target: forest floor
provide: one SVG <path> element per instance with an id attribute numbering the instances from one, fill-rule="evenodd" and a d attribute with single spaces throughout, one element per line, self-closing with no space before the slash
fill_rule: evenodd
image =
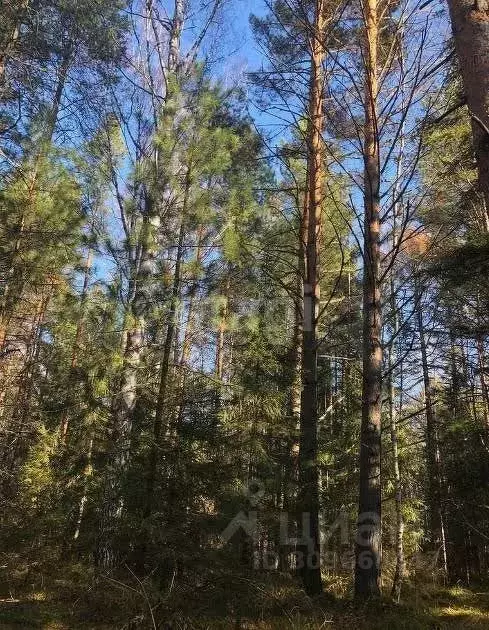
<path id="1" fill-rule="evenodd" d="M 56 573 L 34 563 L 27 566 L 19 564 L 14 571 L 11 564 L 1 565 L 0 630 L 133 630 L 137 629 L 180 630 L 276 630 L 317 630 L 329 628 L 351 630 L 412 630 L 489 629 L 489 586 L 469 589 L 459 586 L 445 587 L 405 585 L 402 604 L 397 605 L 387 600 L 366 606 L 354 603 L 350 598 L 325 595 L 312 603 L 291 580 L 266 577 L 262 579 L 220 575 L 191 588 L 176 584 L 163 597 L 154 593 L 132 573 L 125 581 L 106 576 L 90 574 L 90 569 L 81 565 L 67 565 Z"/>

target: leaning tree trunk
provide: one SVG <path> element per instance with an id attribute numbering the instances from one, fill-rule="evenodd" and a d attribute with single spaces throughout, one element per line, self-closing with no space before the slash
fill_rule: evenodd
<path id="1" fill-rule="evenodd" d="M 489 232 L 489 0 L 448 0 L 456 50 L 460 65 L 465 91 L 467 103 L 471 117 L 472 130 L 479 177 L 479 186 L 485 202 L 486 228 Z"/>
<path id="2" fill-rule="evenodd" d="M 324 84 L 323 64 L 325 53 L 323 41 L 324 33 L 324 1 L 318 0 L 315 7 L 314 27 L 311 34 L 312 46 L 307 147 L 307 191 L 305 196 L 300 238 L 304 239 L 303 321 L 302 332 L 302 387 L 300 421 L 299 468 L 299 484 L 298 501 L 301 529 L 301 540 L 298 549 L 304 588 L 310 596 L 322 592 L 320 561 L 319 498 L 318 441 L 317 354 L 320 289 L 319 278 L 319 253 L 321 234 L 323 179 L 323 150 L 322 133 L 324 125 L 323 98 Z"/>
<path id="3" fill-rule="evenodd" d="M 364 151 L 364 246 L 363 261 L 364 265 L 363 280 L 363 369 L 359 504 L 358 527 L 356 546 L 355 597 L 366 598 L 380 595 L 381 545 L 381 420 L 382 386 L 381 303 L 380 270 L 380 178 L 379 143 L 377 124 L 378 68 L 377 57 L 378 35 L 378 13 L 377 0 L 368 0 L 365 5 L 365 128 Z"/>

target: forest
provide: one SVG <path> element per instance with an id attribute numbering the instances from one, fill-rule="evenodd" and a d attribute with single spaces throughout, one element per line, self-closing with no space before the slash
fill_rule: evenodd
<path id="1" fill-rule="evenodd" d="M 0 628 L 26 630 L 288 630 L 437 630 L 489 628 L 489 0 L 0 0 Z"/>

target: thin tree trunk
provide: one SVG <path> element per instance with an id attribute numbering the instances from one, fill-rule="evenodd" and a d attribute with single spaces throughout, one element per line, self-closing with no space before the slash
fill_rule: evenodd
<path id="1" fill-rule="evenodd" d="M 85 261 L 83 286 L 80 298 L 80 308 L 72 351 L 70 366 L 70 377 L 72 377 L 78 361 L 78 354 L 83 333 L 86 300 L 87 298 L 92 262 L 92 251 L 90 247 Z M 69 425 L 69 410 L 65 407 L 62 417 L 60 428 L 61 444 L 65 444 L 66 442 Z"/>
<path id="2" fill-rule="evenodd" d="M 71 42 L 65 47 L 59 68 L 57 84 L 52 106 L 49 111 L 47 121 L 47 128 L 42 140 L 45 144 L 44 150 L 49 150 L 49 145 L 52 141 L 56 129 L 56 125 L 58 120 L 61 103 L 72 59 L 72 44 Z"/>
<path id="3" fill-rule="evenodd" d="M 174 11 L 171 25 L 169 47 L 168 68 L 171 73 L 177 73 L 180 65 L 180 56 L 181 38 L 185 16 L 185 5 L 184 0 L 174 0 Z"/>
<path id="4" fill-rule="evenodd" d="M 393 581 L 391 595 L 399 603 L 403 579 L 405 574 L 405 564 L 403 540 L 404 528 L 404 522 L 402 510 L 403 505 L 402 498 L 402 485 L 399 462 L 398 436 L 397 425 L 397 412 L 395 400 L 395 386 L 393 370 L 395 362 L 394 349 L 394 345 L 395 341 L 392 341 L 388 351 L 389 389 L 388 393 L 389 407 L 390 433 L 392 446 L 395 495 L 396 525 L 395 543 L 396 555 L 396 567 Z M 393 336 L 395 340 L 399 329 L 398 322 L 397 308 L 395 302 L 395 296 L 393 279 L 391 279 L 391 308 L 394 319 Z"/>
<path id="5" fill-rule="evenodd" d="M 441 465 L 435 409 L 435 403 L 432 384 L 430 376 L 427 355 L 427 347 L 419 291 L 416 287 L 415 298 L 417 313 L 417 320 L 420 342 L 423 378 L 426 422 L 426 450 L 429 515 L 429 526 L 432 542 L 436 548 L 441 550 L 444 572 L 447 576 L 447 554 L 444 519 L 441 503 Z"/>
<path id="6" fill-rule="evenodd" d="M 185 221 L 182 217 L 179 234 L 172 292 L 169 312 L 167 329 L 163 348 L 163 352 L 160 370 L 160 375 L 158 395 L 156 406 L 154 422 L 154 437 L 157 444 L 159 443 L 164 428 L 166 432 L 169 428 L 169 421 L 164 422 L 166 403 L 171 351 L 177 324 L 176 319 L 180 289 L 181 277 L 181 267 L 184 247 L 185 227 Z"/>
<path id="7" fill-rule="evenodd" d="M 395 490 L 396 530 L 395 542 L 396 552 L 396 567 L 392 585 L 391 596 L 399 603 L 406 568 L 405 563 L 403 534 L 404 536 L 403 500 L 402 485 L 399 461 L 397 418 L 398 408 L 396 404 L 395 377 L 394 371 L 397 357 L 396 348 L 397 340 L 400 329 L 401 312 L 397 309 L 396 296 L 396 287 L 395 268 L 393 265 L 390 272 L 390 303 L 391 317 L 393 318 L 392 337 L 388 353 L 389 387 L 388 395 L 389 405 L 390 430 L 393 456 L 393 466 Z M 399 217 L 403 225 L 405 220 L 403 208 L 403 202 L 400 188 L 404 165 L 404 156 L 405 142 L 404 135 L 405 127 L 404 122 L 401 128 L 399 154 L 397 159 L 396 174 L 396 181 L 393 191 L 393 211 L 392 250 L 394 256 L 399 244 L 399 237 L 397 227 L 397 222 Z M 400 49 L 399 60 L 401 71 L 404 75 L 404 30 L 401 29 L 403 40 Z M 399 371 L 402 375 L 402 358 L 399 367 Z M 402 89 L 403 106 L 405 100 L 404 89 Z M 401 400 L 399 400 L 399 413 L 401 413 Z"/>
<path id="8" fill-rule="evenodd" d="M 185 395 L 186 379 L 187 373 L 185 368 L 189 362 L 192 346 L 193 336 L 195 328 L 195 302 L 198 291 L 198 279 L 194 279 L 190 291 L 187 314 L 187 320 L 182 345 L 181 354 L 179 362 L 180 366 L 179 384 L 178 388 L 179 392 L 179 399 L 176 417 L 176 430 L 178 430 L 182 420 L 185 404 Z M 203 250 L 204 226 L 202 223 L 197 230 L 197 241 L 195 259 L 196 264 L 199 266 L 202 262 Z"/>
<path id="9" fill-rule="evenodd" d="M 323 98 L 324 86 L 323 64 L 325 53 L 323 41 L 325 21 L 323 0 L 317 0 L 315 7 L 314 27 L 311 34 L 312 46 L 307 147 L 307 193 L 305 197 L 300 238 L 304 238 L 305 270 L 303 289 L 302 366 L 302 385 L 300 425 L 299 472 L 299 488 L 298 505 L 300 513 L 301 535 L 299 560 L 302 564 L 301 573 L 305 590 L 310 595 L 316 595 L 322 592 L 319 515 L 318 425 L 317 356 L 319 304 L 320 300 L 319 267 L 319 252 L 321 240 L 322 205 L 324 167 L 322 134 L 324 125 Z"/>
<path id="10" fill-rule="evenodd" d="M 488 0 L 448 0 L 456 50 L 458 57 L 464 85 L 467 102 L 471 118 L 474 147 L 478 167 L 479 181 L 479 187 L 485 201 L 486 229 L 489 229 L 488 215 L 489 211 L 489 4 Z"/>
<path id="11" fill-rule="evenodd" d="M 479 375 L 482 395 L 482 400 L 484 424 L 485 434 L 486 440 L 489 439 L 489 390 L 486 379 L 485 368 L 484 338 L 481 334 L 477 338 L 477 355 Z"/>
<path id="12" fill-rule="evenodd" d="M 93 440 L 92 436 L 89 441 L 86 463 L 83 473 L 84 477 L 83 490 L 83 494 L 80 500 L 78 511 L 78 515 L 75 529 L 73 539 L 75 542 L 79 537 L 86 505 L 88 498 L 88 485 L 89 479 L 93 473 L 92 460 Z"/>
<path id="13" fill-rule="evenodd" d="M 292 419 L 292 425 L 293 437 L 290 454 L 291 460 L 291 480 L 296 485 L 299 477 L 299 460 L 300 446 L 299 442 L 300 428 L 301 401 L 302 383 L 302 348 L 303 326 L 303 314 L 299 304 L 302 300 L 303 292 L 302 270 L 298 273 L 297 288 L 297 303 L 294 304 L 294 323 L 291 353 L 292 375 L 292 379 L 290 395 L 290 415 Z"/>
<path id="14" fill-rule="evenodd" d="M 170 428 L 169 418 L 165 419 L 165 413 L 167 409 L 167 394 L 171 352 L 176 328 L 176 319 L 181 280 L 181 268 L 184 249 L 184 241 L 186 225 L 186 216 L 189 192 L 189 179 L 187 179 L 185 190 L 176 256 L 173 282 L 170 306 L 168 314 L 168 321 L 160 367 L 159 384 L 153 427 L 153 442 L 150 455 L 148 481 L 146 495 L 146 501 L 143 516 L 145 520 L 152 514 L 158 467 L 158 457 L 161 446 L 162 437 L 167 434 Z"/>
<path id="15" fill-rule="evenodd" d="M 55 131 L 64 90 L 71 60 L 71 46 L 68 46 L 61 62 L 54 96 L 48 116 L 47 125 L 42 135 L 40 147 L 35 154 L 32 168 L 28 180 L 28 187 L 26 204 L 28 209 L 33 212 L 36 201 L 38 174 L 41 158 L 47 152 Z M 22 211 L 17 228 L 17 234 L 13 251 L 11 255 L 0 303 L 0 352 L 3 348 L 9 324 L 15 305 L 22 295 L 22 291 L 16 291 L 15 296 L 11 295 L 14 290 L 13 283 L 17 269 L 17 261 L 22 245 L 26 220 L 26 212 Z"/>
<path id="16" fill-rule="evenodd" d="M 356 552 L 355 585 L 355 596 L 361 598 L 377 597 L 380 593 L 381 559 L 381 416 L 382 394 L 381 297 L 380 276 L 380 163 L 377 119 L 378 71 L 377 57 L 378 35 L 378 13 L 377 0 L 367 0 L 365 7 L 365 58 L 366 70 L 365 87 L 364 200 L 365 214 L 364 225 L 363 320 L 363 367 L 359 510 Z"/>
<path id="17" fill-rule="evenodd" d="M 224 364 L 225 356 L 225 337 L 228 324 L 229 308 L 229 298 L 231 283 L 231 270 L 229 267 L 226 274 L 225 284 L 221 296 L 223 298 L 223 302 L 220 307 L 218 330 L 217 331 L 216 355 L 215 360 L 215 372 L 219 381 L 223 381 L 225 373 Z"/>
<path id="18" fill-rule="evenodd" d="M 302 268 L 303 256 L 302 254 L 300 267 L 297 271 L 297 290 L 294 303 L 294 318 L 291 345 L 290 360 L 292 368 L 289 405 L 289 415 L 291 419 L 290 429 L 292 438 L 287 444 L 283 454 L 283 508 L 287 516 L 291 509 L 295 507 L 299 477 L 299 460 L 300 446 L 299 442 L 302 380 L 301 375 L 302 333 L 302 315 L 301 305 L 303 293 L 302 282 Z M 294 550 L 289 544 L 279 544 L 280 566 L 283 571 L 290 569 L 289 556 Z M 291 538 L 296 539 L 297 528 Z"/>

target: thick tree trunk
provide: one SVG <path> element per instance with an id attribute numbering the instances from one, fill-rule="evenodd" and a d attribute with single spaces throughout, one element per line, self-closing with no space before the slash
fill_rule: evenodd
<path id="1" fill-rule="evenodd" d="M 305 239 L 303 244 L 305 269 L 303 288 L 302 365 L 302 387 L 300 421 L 299 470 L 299 483 L 298 504 L 300 516 L 301 532 L 298 561 L 302 564 L 301 573 L 305 590 L 310 595 L 316 595 L 322 592 L 319 516 L 318 424 L 317 356 L 319 304 L 320 296 L 319 271 L 319 252 L 321 240 L 323 180 L 324 171 L 322 134 L 324 125 L 323 100 L 324 84 L 323 63 L 325 55 L 323 40 L 324 34 L 324 4 L 322 0 L 318 0 L 315 7 L 314 27 L 311 34 L 312 46 L 307 147 L 307 192 L 305 196 L 300 237 Z"/>
<path id="2" fill-rule="evenodd" d="M 366 66 L 365 89 L 364 202 L 365 214 L 364 221 L 363 324 L 363 370 L 360 463 L 360 485 L 358 527 L 356 550 L 355 597 L 366 598 L 380 595 L 381 549 L 381 416 L 382 394 L 381 298 L 380 275 L 380 164 L 377 122 L 378 69 L 377 64 L 378 28 L 378 13 L 377 0 L 368 0 L 365 6 L 365 62 Z"/>
<path id="3" fill-rule="evenodd" d="M 115 427 L 113 439 L 116 448 L 115 465 L 119 475 L 126 471 L 129 462 L 133 416 L 137 401 L 137 394 L 138 376 L 144 344 L 144 319 L 140 316 L 133 314 L 128 317 L 132 320 L 129 329 L 125 331 L 125 345 L 120 385 L 115 404 Z"/>
<path id="4" fill-rule="evenodd" d="M 441 465 L 435 409 L 432 383 L 429 372 L 427 353 L 427 347 L 419 292 L 416 288 L 415 295 L 418 330 L 420 339 L 420 343 L 423 377 L 426 423 L 426 450 L 429 520 L 429 527 L 433 546 L 441 552 L 444 573 L 447 574 L 447 554 L 444 519 L 441 502 Z"/>
<path id="5" fill-rule="evenodd" d="M 489 213 L 489 4 L 487 0 L 448 0 L 456 50 L 460 64 L 468 107 L 472 118 L 472 129 L 474 145 L 478 168 L 480 190 L 484 196 L 486 217 Z"/>

